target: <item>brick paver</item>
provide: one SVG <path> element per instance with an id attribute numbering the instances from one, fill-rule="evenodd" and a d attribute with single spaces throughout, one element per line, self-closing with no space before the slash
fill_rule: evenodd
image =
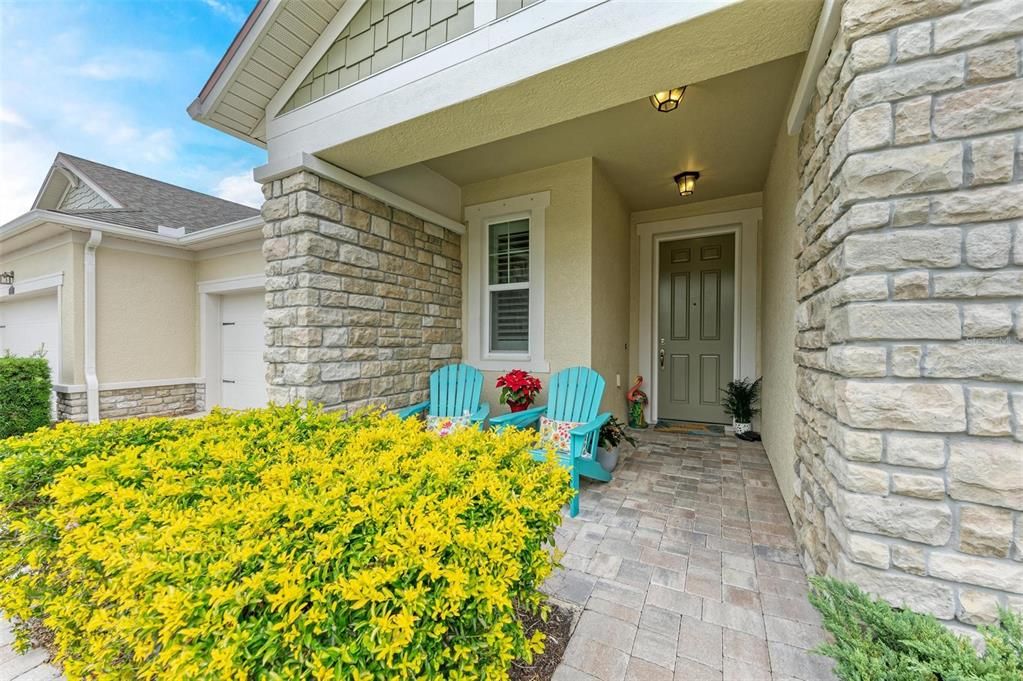
<path id="1" fill-rule="evenodd" d="M 556 535 L 557 546 L 564 552 L 563 567 L 543 586 L 546 592 L 582 611 L 554 679 L 639 680 L 791 680 L 816 681 L 833 679 L 831 660 L 809 651 L 825 639 L 818 614 L 806 599 L 807 585 L 789 518 L 762 445 L 724 436 L 647 431 L 639 433 L 640 446 L 623 457 L 611 483 L 584 483 L 579 517 L 566 519 Z"/>

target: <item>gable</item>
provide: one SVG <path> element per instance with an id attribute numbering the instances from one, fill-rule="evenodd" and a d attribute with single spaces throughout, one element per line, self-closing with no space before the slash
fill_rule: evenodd
<path id="1" fill-rule="evenodd" d="M 474 28 L 474 13 L 473 0 L 367 0 L 281 109 L 282 114 L 325 96 L 468 32 Z M 532 0 L 511 0 L 509 12 Z"/>
<path id="2" fill-rule="evenodd" d="M 58 210 L 67 211 L 73 211 L 93 209 L 109 209 L 114 207 L 111 203 L 106 200 L 84 182 L 79 181 L 77 185 L 71 187 L 64 196 L 57 208 Z"/>

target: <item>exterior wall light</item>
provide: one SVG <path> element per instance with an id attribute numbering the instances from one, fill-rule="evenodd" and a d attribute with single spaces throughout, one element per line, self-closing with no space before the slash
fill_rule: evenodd
<path id="1" fill-rule="evenodd" d="M 688 196 L 693 194 L 696 180 L 700 177 L 700 173 L 695 171 L 687 171 L 674 176 L 674 180 L 678 187 L 680 196 Z"/>
<path id="2" fill-rule="evenodd" d="M 681 102 L 687 86 L 682 86 L 665 91 L 658 92 L 648 97 L 651 103 L 659 112 L 669 112 L 677 108 Z"/>
<path id="3" fill-rule="evenodd" d="M 14 295 L 14 270 L 0 273 L 0 285 L 9 286 L 9 295 Z"/>

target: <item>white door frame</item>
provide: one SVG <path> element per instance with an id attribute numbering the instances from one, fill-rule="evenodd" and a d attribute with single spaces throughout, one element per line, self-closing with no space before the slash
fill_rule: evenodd
<path id="1" fill-rule="evenodd" d="M 63 272 L 59 272 L 15 282 L 15 295 L 8 295 L 6 287 L 0 293 L 0 302 L 19 300 L 48 294 L 52 292 L 56 292 L 56 301 L 57 347 L 52 349 L 52 375 L 54 384 L 60 384 L 64 379 L 62 372 L 63 364 L 62 358 L 63 350 L 63 321 L 62 316 L 63 282 L 64 276 Z M 51 354 L 48 350 L 47 360 Z"/>
<path id="2" fill-rule="evenodd" d="M 205 383 L 206 390 L 205 403 L 207 410 L 221 402 L 222 373 L 221 362 L 221 332 L 222 326 L 221 299 L 223 295 L 260 290 L 265 290 L 266 278 L 263 274 L 199 282 L 197 286 L 200 299 L 199 309 L 200 313 L 200 366 L 199 375 Z"/>
<path id="3" fill-rule="evenodd" d="M 757 341 L 756 330 L 759 300 L 757 289 L 759 280 L 757 250 L 759 222 L 763 213 L 760 208 L 755 208 L 697 216 L 636 224 L 639 241 L 639 292 L 638 367 L 649 386 L 650 420 L 655 424 L 658 418 L 658 375 L 655 359 L 657 352 L 658 304 L 659 252 L 660 244 L 668 241 L 726 234 L 735 234 L 735 269 L 733 378 L 747 376 L 754 378 L 757 374 Z"/>

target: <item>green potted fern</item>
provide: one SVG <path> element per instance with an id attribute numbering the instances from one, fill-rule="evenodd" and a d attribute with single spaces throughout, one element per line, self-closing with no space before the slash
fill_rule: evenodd
<path id="1" fill-rule="evenodd" d="M 741 378 L 729 382 L 723 392 L 722 406 L 725 412 L 733 418 L 733 425 L 736 436 L 750 432 L 753 416 L 760 411 L 759 406 L 761 379 L 757 378 L 754 382 L 747 378 Z"/>

